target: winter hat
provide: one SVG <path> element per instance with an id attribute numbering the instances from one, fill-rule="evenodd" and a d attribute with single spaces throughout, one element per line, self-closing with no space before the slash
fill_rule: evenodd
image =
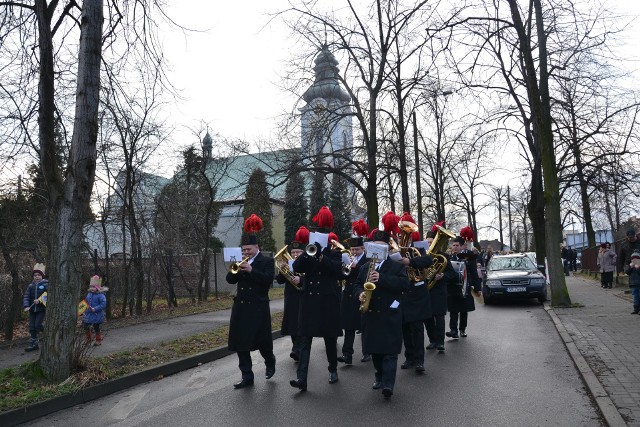
<path id="1" fill-rule="evenodd" d="M 36 263 L 33 268 L 33 272 L 31 273 L 40 273 L 43 277 L 45 274 L 45 265 L 41 263 Z"/>
<path id="2" fill-rule="evenodd" d="M 302 243 L 303 245 L 307 245 L 309 242 L 310 235 L 310 231 L 304 226 L 300 226 L 295 235 L 295 241 Z"/>
<path id="3" fill-rule="evenodd" d="M 249 234 L 243 235 L 241 241 L 241 245 L 256 245 L 258 244 L 256 232 L 257 234 L 263 227 L 263 222 L 261 218 L 255 214 L 251 214 L 244 222 L 244 232 Z"/>
<path id="4" fill-rule="evenodd" d="M 640 252 L 636 251 L 634 251 L 631 256 L 632 261 L 634 259 L 640 259 Z"/>
<path id="5" fill-rule="evenodd" d="M 318 232 L 323 233 L 328 233 L 333 227 L 334 223 L 334 219 L 333 215 L 330 210 L 327 206 L 323 206 L 318 212 L 312 219 L 318 226 Z"/>
<path id="6" fill-rule="evenodd" d="M 600 246 L 600 248 L 606 248 L 607 244 L 605 243 L 601 243 Z"/>
<path id="7" fill-rule="evenodd" d="M 92 288 L 92 287 L 97 289 L 98 292 L 101 292 L 101 278 L 97 275 L 95 275 L 91 277 L 89 287 Z"/>

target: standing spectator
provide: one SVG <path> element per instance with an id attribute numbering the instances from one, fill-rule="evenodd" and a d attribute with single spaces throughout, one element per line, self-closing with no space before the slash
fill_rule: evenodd
<path id="1" fill-rule="evenodd" d="M 565 276 L 569 276 L 570 275 L 569 270 L 569 252 L 568 247 L 564 246 L 561 251 L 561 258 L 562 258 L 565 275 Z"/>
<path id="2" fill-rule="evenodd" d="M 629 285 L 633 297 L 634 311 L 630 314 L 638 314 L 640 311 L 640 251 L 634 251 L 631 256 L 631 261 L 626 271 L 629 276 Z"/>
<path id="3" fill-rule="evenodd" d="M 38 332 L 42 332 L 46 309 L 46 300 L 43 301 L 43 294 L 47 293 L 48 282 L 44 277 L 45 265 L 38 263 L 34 266 L 32 275 L 33 281 L 28 286 L 23 295 L 23 307 L 24 311 L 29 313 L 29 321 L 28 321 L 30 336 L 29 346 L 24 350 L 28 352 L 34 351 L 39 349 L 38 340 Z"/>
<path id="4" fill-rule="evenodd" d="M 611 289 L 613 281 L 613 273 L 615 266 L 617 256 L 613 250 L 611 249 L 611 245 L 607 242 L 601 244 L 598 254 L 597 261 L 598 268 L 601 275 L 601 287 L 607 289 Z"/>
<path id="5" fill-rule="evenodd" d="M 570 270 L 574 272 L 577 272 L 577 251 L 569 246 L 569 256 Z"/>
<path id="6" fill-rule="evenodd" d="M 103 338 L 100 328 L 101 324 L 104 322 L 106 305 L 107 305 L 106 298 L 104 292 L 108 291 L 108 287 L 101 287 L 101 280 L 99 276 L 93 275 L 90 280 L 89 291 L 85 299 L 87 303 L 87 308 L 83 315 L 83 327 L 85 331 L 85 338 L 87 343 L 91 343 L 93 341 L 91 329 L 93 327 L 95 334 L 95 346 L 101 345 Z"/>
<path id="7" fill-rule="evenodd" d="M 635 229 L 630 229 L 626 231 L 627 240 L 621 244 L 620 250 L 617 261 L 617 275 L 624 273 L 627 269 L 631 261 L 631 254 L 636 251 L 640 252 L 640 240 L 637 238 Z"/>

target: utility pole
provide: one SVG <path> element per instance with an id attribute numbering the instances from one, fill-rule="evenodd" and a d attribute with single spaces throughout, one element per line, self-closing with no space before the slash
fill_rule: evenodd
<path id="1" fill-rule="evenodd" d="M 508 184 L 507 189 L 507 193 L 508 213 L 509 235 L 510 241 L 509 239 L 510 245 L 510 250 L 513 250 L 512 228 L 511 204 L 510 195 L 510 187 Z"/>

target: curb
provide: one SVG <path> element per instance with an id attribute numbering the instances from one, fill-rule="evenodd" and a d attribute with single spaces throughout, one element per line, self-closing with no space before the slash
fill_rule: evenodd
<path id="1" fill-rule="evenodd" d="M 15 409 L 0 413 L 0 425 L 10 427 L 20 424 L 78 405 L 103 397 L 107 395 L 133 387 L 140 384 L 165 377 L 222 358 L 235 353 L 225 347 L 220 347 L 156 366 L 82 389 L 78 391 Z M 272 331 L 272 339 L 274 340 L 282 337 L 280 330 Z"/>
<path id="2" fill-rule="evenodd" d="M 606 422 L 609 427 L 626 427 L 627 423 L 623 419 L 618 410 L 593 371 L 578 349 L 575 343 L 555 312 L 547 302 L 544 307 L 552 320 L 568 352 L 580 374 L 583 380 L 593 397 Z"/>

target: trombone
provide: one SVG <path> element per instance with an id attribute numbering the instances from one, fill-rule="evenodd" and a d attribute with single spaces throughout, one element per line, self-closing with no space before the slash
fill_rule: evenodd
<path id="1" fill-rule="evenodd" d="M 240 265 L 248 261 L 249 259 L 249 257 L 245 257 L 242 261 L 233 263 L 230 265 L 229 272 L 233 274 L 238 274 L 240 271 L 241 270 Z"/>
<path id="2" fill-rule="evenodd" d="M 334 239 L 332 239 L 330 243 L 331 243 L 331 249 L 338 250 L 342 253 L 346 253 L 349 259 L 349 264 L 343 263 L 342 268 L 342 274 L 345 276 L 349 276 L 351 272 L 351 265 L 355 261 L 351 254 L 351 251 L 345 248 L 341 243 Z"/>

